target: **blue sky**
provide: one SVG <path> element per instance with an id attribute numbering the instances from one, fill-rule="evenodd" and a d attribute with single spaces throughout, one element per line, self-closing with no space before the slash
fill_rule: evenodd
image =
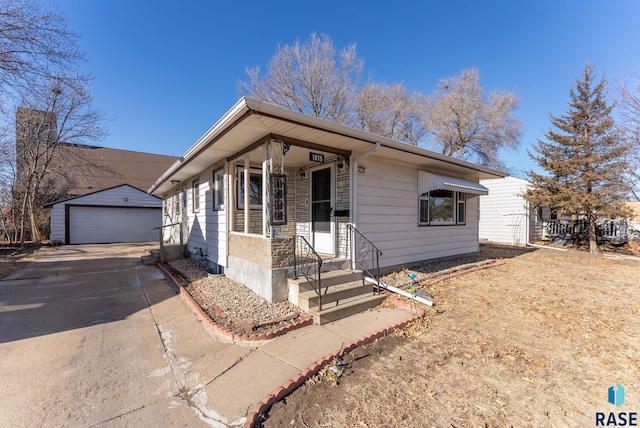
<path id="1" fill-rule="evenodd" d="M 110 135 L 100 144 L 109 147 L 181 156 L 240 96 L 234 83 L 245 78 L 245 67 L 260 66 L 263 71 L 279 44 L 291 44 L 297 39 L 305 40 L 313 32 L 329 34 L 338 49 L 355 42 L 359 56 L 365 61 L 365 73 L 375 80 L 390 83 L 403 82 L 408 89 L 431 93 L 440 79 L 458 74 L 465 68 L 474 67 L 481 72 L 481 86 L 487 91 L 495 89 L 515 91 L 522 102 L 516 114 L 526 122 L 521 148 L 504 156 L 506 163 L 517 177 L 533 166 L 525 150 L 549 128 L 548 113 L 559 115 L 566 111 L 568 91 L 588 60 L 609 80 L 611 91 L 625 70 L 640 70 L 640 0 L 624 0 L 399 1 L 391 2 L 353 1 L 247 1 L 241 2 L 201 1 L 61 0 L 53 4 L 68 17 L 68 27 L 80 34 L 79 45 L 88 58 L 82 67 L 94 77 L 93 91 L 96 105 L 106 111 Z"/>

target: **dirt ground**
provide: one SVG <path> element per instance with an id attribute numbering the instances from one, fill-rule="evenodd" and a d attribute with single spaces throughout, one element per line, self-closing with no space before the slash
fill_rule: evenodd
<path id="1" fill-rule="evenodd" d="M 484 427 L 595 426 L 596 412 L 640 412 L 640 280 L 640 261 L 597 258 L 575 251 L 535 250 L 483 245 L 480 256 L 505 260 L 504 264 L 427 285 L 424 289 L 434 296 L 435 304 L 420 322 L 401 332 L 356 350 L 345 357 L 346 367 L 335 373 L 327 369 L 272 408 L 262 425 L 268 427 Z M 607 402 L 607 389 L 616 383 L 626 387 L 626 401 L 619 409 Z"/>
<path id="2" fill-rule="evenodd" d="M 47 254 L 53 250 L 53 248 L 49 246 L 42 246 L 34 244 L 16 245 L 12 245 L 0 244 L 0 279 L 16 271 L 21 269 L 30 263 Z"/>

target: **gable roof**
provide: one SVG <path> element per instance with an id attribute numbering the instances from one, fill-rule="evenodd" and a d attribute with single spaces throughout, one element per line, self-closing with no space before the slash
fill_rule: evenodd
<path id="1" fill-rule="evenodd" d="M 163 194 L 173 188 L 171 181 L 184 181 L 225 160 L 233 160 L 248 150 L 273 138 L 292 144 L 311 144 L 333 149 L 333 153 L 359 155 L 367 152 L 379 144 L 379 148 L 375 156 L 412 165 L 420 169 L 457 176 L 469 180 L 505 177 L 505 173 L 424 149 L 289 110 L 270 104 L 245 97 L 241 99 L 168 169 L 160 177 L 147 192 L 158 195 Z"/>
<path id="2" fill-rule="evenodd" d="M 57 149 L 51 164 L 55 173 L 71 178 L 74 186 L 69 192 L 70 195 L 79 196 L 114 187 L 124 184 L 146 191 L 164 171 L 176 161 L 177 157 L 156 154 L 93 146 L 62 144 Z"/>

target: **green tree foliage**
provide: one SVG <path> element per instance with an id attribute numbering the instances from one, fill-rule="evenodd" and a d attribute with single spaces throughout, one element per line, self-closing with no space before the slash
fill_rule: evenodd
<path id="1" fill-rule="evenodd" d="M 528 176 L 533 185 L 524 196 L 536 206 L 548 206 L 561 212 L 582 216 L 589 222 L 589 240 L 591 253 L 597 253 L 596 222 L 598 218 L 623 213 L 621 206 L 629 186 L 624 182 L 623 175 L 627 167 L 626 157 L 630 147 L 616 131 L 611 113 L 613 107 L 607 103 L 604 92 L 606 85 L 606 79 L 596 80 L 592 66 L 587 64 L 580 80 L 576 80 L 575 87 L 570 90 L 570 99 L 567 112 L 560 116 L 549 115 L 553 128 L 545 133 L 546 140 L 539 140 L 534 146 L 535 153 L 528 152 L 530 156 L 545 173 L 529 171 Z"/>

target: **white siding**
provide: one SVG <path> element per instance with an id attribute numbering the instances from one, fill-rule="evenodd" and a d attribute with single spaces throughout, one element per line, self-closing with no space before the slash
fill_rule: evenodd
<path id="1" fill-rule="evenodd" d="M 65 223 L 65 205 L 72 206 L 76 205 L 95 206 L 124 207 L 132 208 L 149 207 L 160 208 L 162 203 L 160 199 L 128 185 L 123 185 L 114 188 L 108 189 L 54 204 L 51 211 L 51 234 L 50 238 L 52 242 L 65 242 L 66 230 Z M 152 226 L 155 227 L 160 225 L 159 219 L 157 223 Z"/>
<path id="2" fill-rule="evenodd" d="M 489 189 L 489 195 L 480 197 L 480 210 L 479 237 L 493 242 L 517 245 L 526 245 L 527 241 L 531 242 L 536 240 L 541 231 L 541 225 L 534 210 L 529 209 L 529 204 L 521 195 L 525 192 L 528 182 L 515 177 L 507 177 L 499 179 L 481 180 L 481 184 Z M 526 235 L 529 229 L 529 236 Z"/>
<path id="3" fill-rule="evenodd" d="M 51 242 L 56 244 L 65 242 L 65 210 L 64 203 L 58 203 L 53 206 L 51 210 L 51 227 L 50 238 Z"/>
<path id="4" fill-rule="evenodd" d="M 418 170 L 411 167 L 369 159 L 364 160 L 365 173 L 358 173 L 357 188 L 358 195 L 357 228 L 383 252 L 380 262 L 381 266 L 390 266 L 418 261 L 474 252 L 478 251 L 478 197 L 468 199 L 466 205 L 466 225 L 418 226 Z"/>
<path id="5" fill-rule="evenodd" d="M 167 193 L 168 203 L 168 212 L 164 216 L 164 224 L 171 224 L 177 222 L 180 217 L 186 222 L 187 230 L 185 234 L 187 247 L 191 252 L 200 247 L 208 260 L 222 266 L 227 266 L 226 256 L 227 252 L 226 217 L 226 210 L 214 210 L 213 191 L 213 172 L 220 169 L 221 165 L 206 171 L 201 175 L 192 177 L 186 181 L 187 203 L 186 211 L 182 213 L 175 213 L 175 188 Z M 193 208 L 193 180 L 199 180 L 200 204 L 196 213 Z M 224 201 L 226 206 L 229 201 Z"/>

